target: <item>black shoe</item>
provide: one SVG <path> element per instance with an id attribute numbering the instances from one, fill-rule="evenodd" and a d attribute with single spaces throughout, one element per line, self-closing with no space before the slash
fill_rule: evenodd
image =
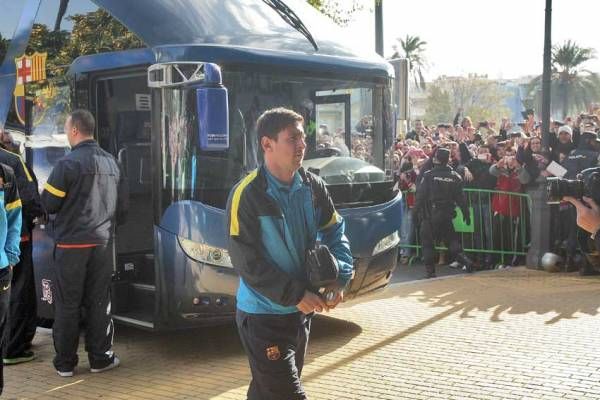
<path id="1" fill-rule="evenodd" d="M 464 265 L 462 268 L 462 270 L 468 273 L 473 273 L 474 271 L 474 270 L 473 266 L 469 264 L 470 265 Z"/>
<path id="2" fill-rule="evenodd" d="M 425 279 L 428 279 L 437 277 L 435 270 L 435 267 L 431 266 L 426 266 L 426 270 Z"/>
<path id="3" fill-rule="evenodd" d="M 116 368 L 120 365 L 120 359 L 116 356 L 114 356 L 111 362 L 107 365 L 103 367 L 99 368 L 92 368 L 89 370 L 93 373 L 101 373 Z"/>
<path id="4" fill-rule="evenodd" d="M 33 360 L 37 357 L 36 356 L 32 351 L 24 351 L 22 353 L 12 357 L 3 358 L 3 364 L 6 365 L 13 365 L 28 362 Z"/>

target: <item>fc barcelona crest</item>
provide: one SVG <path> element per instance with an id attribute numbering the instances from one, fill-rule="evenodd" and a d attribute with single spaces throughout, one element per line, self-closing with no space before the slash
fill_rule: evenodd
<path id="1" fill-rule="evenodd" d="M 280 359 L 281 355 L 278 346 L 267 347 L 266 352 L 267 358 L 272 361 L 276 361 Z"/>
<path id="2" fill-rule="evenodd" d="M 25 103 L 26 97 L 25 88 L 25 84 L 47 79 L 46 78 L 46 65 L 47 53 L 39 53 L 37 52 L 30 56 L 25 55 L 15 58 L 16 70 L 16 83 L 14 93 L 15 108 L 17 116 L 21 124 L 25 125 L 26 113 Z"/>

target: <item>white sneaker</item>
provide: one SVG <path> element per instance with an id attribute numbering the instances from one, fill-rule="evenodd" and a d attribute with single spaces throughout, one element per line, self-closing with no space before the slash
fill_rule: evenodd
<path id="1" fill-rule="evenodd" d="M 73 377 L 74 373 L 73 371 L 62 371 L 56 370 L 57 374 L 62 377 Z"/>
<path id="2" fill-rule="evenodd" d="M 103 368 L 92 368 L 89 370 L 93 373 L 99 373 L 103 372 L 108 371 L 117 367 L 120 365 L 120 359 L 116 356 L 114 356 L 113 362 Z"/>
<path id="3" fill-rule="evenodd" d="M 459 262 L 455 261 L 450 264 L 449 265 L 450 269 L 451 268 L 457 269 L 461 267 L 461 264 Z"/>

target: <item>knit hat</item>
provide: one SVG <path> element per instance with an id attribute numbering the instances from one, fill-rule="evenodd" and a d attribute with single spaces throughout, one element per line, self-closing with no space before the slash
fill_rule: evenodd
<path id="1" fill-rule="evenodd" d="M 571 137 L 572 135 L 572 131 L 571 127 L 567 125 L 564 125 L 559 128 L 558 132 L 559 136 L 561 133 L 568 133 Z"/>

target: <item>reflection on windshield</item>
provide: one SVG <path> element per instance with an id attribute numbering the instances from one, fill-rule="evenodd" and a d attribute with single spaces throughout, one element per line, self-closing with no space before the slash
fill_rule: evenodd
<path id="1" fill-rule="evenodd" d="M 173 89 L 166 90 L 163 99 L 163 106 L 166 113 L 162 132 L 163 150 L 163 174 L 162 178 L 163 204 L 167 205 L 175 201 L 188 199 L 201 201 L 215 207 L 224 209 L 230 189 L 248 172 L 261 163 L 262 153 L 257 147 L 258 140 L 255 125 L 259 116 L 268 109 L 281 106 L 292 109 L 304 117 L 307 148 L 304 167 L 317 173 L 328 184 L 381 183 L 391 181 L 391 175 L 385 174 L 384 137 L 392 125 L 387 121 L 383 121 L 384 94 L 389 89 L 384 85 L 371 82 L 349 81 L 299 76 L 288 72 L 284 74 L 253 72 L 246 67 L 243 71 L 237 71 L 232 67 L 222 66 L 223 82 L 229 93 L 230 147 L 227 151 L 215 152 L 201 152 L 198 147 L 194 100 L 196 96 L 186 96 L 184 91 Z M 355 196 L 349 192 L 347 196 Z"/>

